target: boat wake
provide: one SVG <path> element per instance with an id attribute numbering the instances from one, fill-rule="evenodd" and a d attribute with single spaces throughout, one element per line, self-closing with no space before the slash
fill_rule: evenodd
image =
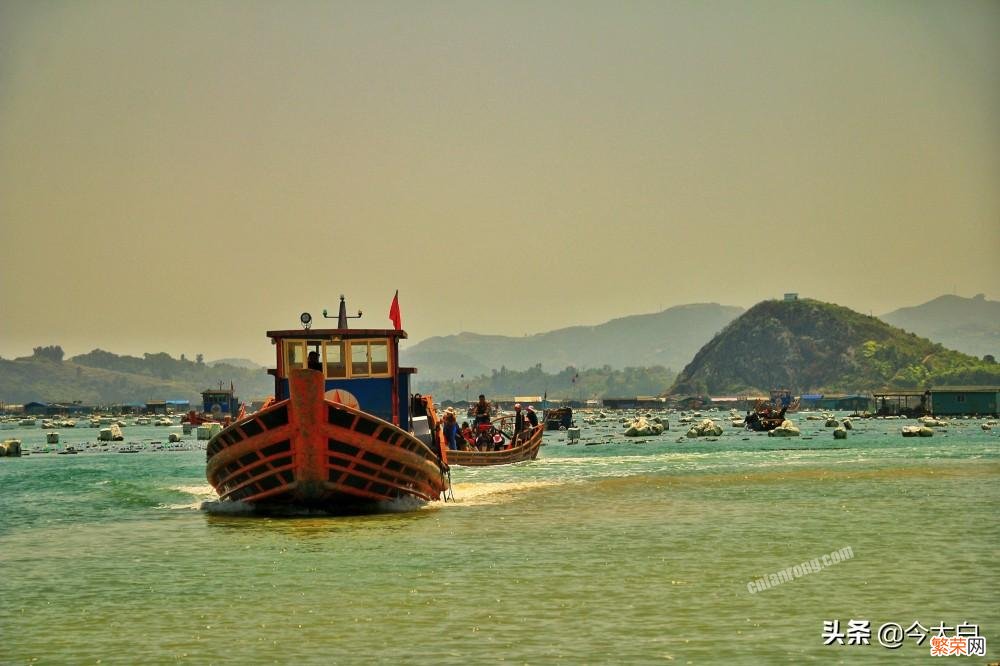
<path id="1" fill-rule="evenodd" d="M 203 504 L 217 497 L 213 488 L 207 484 L 201 485 L 177 486 L 170 488 L 171 491 L 182 493 L 193 497 L 190 501 L 181 503 L 161 504 L 162 508 L 173 510 L 200 510 Z"/>
<path id="2" fill-rule="evenodd" d="M 521 493 L 532 490 L 560 485 L 559 481 L 540 481 L 477 483 L 457 483 L 453 485 L 454 501 L 445 502 L 443 506 L 476 506 L 500 504 L 509 501 Z"/>

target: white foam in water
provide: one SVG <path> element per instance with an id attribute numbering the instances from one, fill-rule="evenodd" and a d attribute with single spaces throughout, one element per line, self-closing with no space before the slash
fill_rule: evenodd
<path id="1" fill-rule="evenodd" d="M 194 496 L 191 502 L 165 505 L 162 505 L 163 508 L 174 510 L 180 509 L 203 510 L 205 504 L 210 502 L 217 497 L 214 489 L 208 484 L 199 485 L 178 486 L 171 489 Z"/>
<path id="2" fill-rule="evenodd" d="M 499 504 L 511 500 L 518 492 L 559 485 L 559 481 L 528 481 L 524 482 L 462 483 L 453 485 L 454 501 L 426 503 L 413 497 L 404 497 L 389 501 L 379 502 L 367 507 L 364 513 L 398 513 L 430 508 L 491 505 Z M 262 510 L 251 504 L 239 501 L 207 500 L 193 506 L 211 515 L 232 516 L 249 516 L 258 514 L 277 515 L 290 517 L 331 515 L 327 511 L 302 507 L 267 507 Z M 176 508 L 190 508 L 187 504 Z"/>
<path id="3" fill-rule="evenodd" d="M 445 502 L 443 506 L 476 506 L 502 503 L 509 500 L 518 492 L 559 485 L 560 481 L 497 482 L 491 483 L 458 483 L 453 485 L 454 501 Z"/>
<path id="4" fill-rule="evenodd" d="M 215 496 L 215 490 L 211 485 L 207 484 L 184 486 L 178 486 L 173 488 L 174 490 L 192 495 L 205 497 L 206 496 Z"/>

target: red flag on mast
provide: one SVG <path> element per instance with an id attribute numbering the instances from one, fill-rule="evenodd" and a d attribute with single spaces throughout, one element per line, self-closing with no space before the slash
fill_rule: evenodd
<path id="1" fill-rule="evenodd" d="M 398 300 L 398 290 L 396 290 L 389 312 L 389 318 L 393 323 L 395 330 L 402 330 L 401 317 Z"/>

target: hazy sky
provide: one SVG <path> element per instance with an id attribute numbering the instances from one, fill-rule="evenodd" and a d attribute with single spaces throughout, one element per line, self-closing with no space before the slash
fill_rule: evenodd
<path id="1" fill-rule="evenodd" d="M 61 344 L 70 355 L 101 347 L 118 353 L 167 352 L 271 359 L 265 329 L 296 327 L 300 311 L 335 310 L 341 292 L 371 327 L 383 327 L 395 288 L 411 340 L 463 331 L 520 335 L 706 300 L 746 306 L 789 290 L 878 314 L 948 292 L 1000 298 L 1000 2 L 958 2 L 515 2 L 61 2 L 0 0 L 0 356 L 24 355 L 39 344 Z"/>

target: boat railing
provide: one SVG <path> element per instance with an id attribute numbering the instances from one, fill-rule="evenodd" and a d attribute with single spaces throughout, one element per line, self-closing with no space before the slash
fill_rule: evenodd
<path id="1" fill-rule="evenodd" d="M 514 440 L 514 429 L 517 416 L 513 415 L 507 415 L 491 421 L 491 424 L 509 440 Z M 522 442 L 529 441 L 539 431 L 544 431 L 544 423 L 539 423 L 538 425 L 530 426 L 518 434 Z"/>

